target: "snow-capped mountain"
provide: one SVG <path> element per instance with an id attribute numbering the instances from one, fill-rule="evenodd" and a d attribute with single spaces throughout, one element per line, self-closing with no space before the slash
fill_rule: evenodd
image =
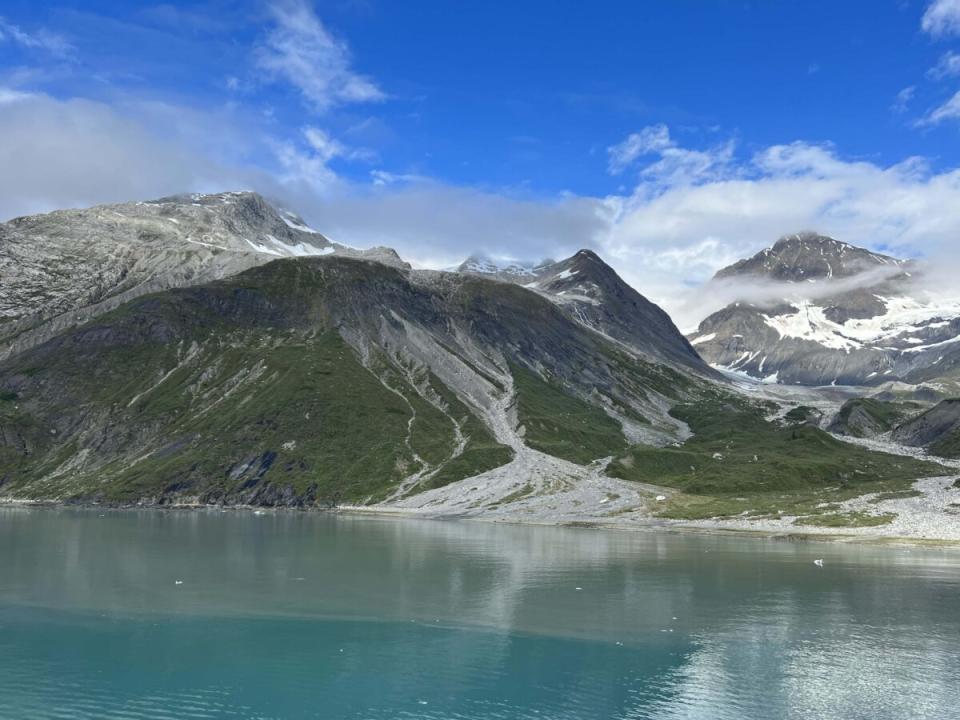
<path id="1" fill-rule="evenodd" d="M 139 295 L 225 277 L 280 257 L 319 256 L 329 254 L 371 257 L 387 262 L 401 263 L 395 253 L 381 249 L 363 252 L 330 241 L 289 210 L 279 209 L 254 192 L 230 192 L 207 195 L 181 195 L 154 200 L 58 211 L 47 214 L 17 218 L 0 225 L 0 357 L 42 341 L 55 332 L 84 321 Z"/>
<path id="2" fill-rule="evenodd" d="M 772 382 L 807 384 L 875 384 L 890 380 L 909 380 L 943 362 L 952 351 L 960 351 L 960 300 L 933 296 L 922 287 L 920 268 L 907 261 L 872 252 L 823 236 L 807 233 L 781 238 L 775 245 L 718 272 L 712 282 L 719 288 L 741 290 L 741 298 L 703 320 L 689 339 L 703 357 L 712 364 Z"/>

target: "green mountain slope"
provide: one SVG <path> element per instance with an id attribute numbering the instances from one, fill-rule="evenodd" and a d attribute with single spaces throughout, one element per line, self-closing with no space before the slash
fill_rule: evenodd
<path id="1" fill-rule="evenodd" d="M 592 410 L 591 421 L 604 420 L 603 443 L 577 437 L 567 443 L 585 463 L 627 443 L 620 424 L 650 423 L 659 370 L 638 361 L 629 378 L 621 378 L 622 352 L 602 337 L 578 326 L 549 302 L 522 288 L 472 277 L 423 275 L 365 260 L 326 258 L 279 260 L 224 281 L 142 297 L 0 365 L 0 493 L 10 496 L 156 502 L 182 501 L 298 505 L 338 500 L 364 502 L 383 499 L 393 492 L 440 486 L 509 462 L 519 442 L 507 420 L 515 411 L 513 389 L 548 376 L 559 397 Z M 601 397 L 606 410 L 588 403 Z"/>

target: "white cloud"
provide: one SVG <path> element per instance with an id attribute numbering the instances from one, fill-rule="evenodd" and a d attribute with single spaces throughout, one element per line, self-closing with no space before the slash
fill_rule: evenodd
<path id="1" fill-rule="evenodd" d="M 370 176 L 372 183 L 376 186 L 382 186 L 400 183 L 430 182 L 430 178 L 414 173 L 395 173 L 379 169 L 375 169 L 370 172 Z"/>
<path id="2" fill-rule="evenodd" d="M 924 13 L 921 24 L 923 30 L 935 37 L 942 37 L 960 34 L 960 0 L 933 0 Z"/>
<path id="3" fill-rule="evenodd" d="M 636 133 L 632 133 L 622 142 L 608 148 L 609 162 L 609 171 L 613 174 L 618 174 L 642 157 L 651 154 L 660 152 L 673 146 L 669 131 L 666 125 L 660 124 L 647 127 Z"/>
<path id="4" fill-rule="evenodd" d="M 345 146 L 320 128 L 314 127 L 307 127 L 302 131 L 307 142 L 318 158 L 325 162 L 329 161 L 336 157 L 341 156 L 346 152 Z"/>
<path id="5" fill-rule="evenodd" d="M 655 192 L 662 188 L 711 181 L 728 176 L 733 170 L 731 164 L 736 146 L 732 140 L 705 150 L 693 150 L 681 147 L 673 139 L 665 124 L 650 126 L 630 135 L 622 142 L 608 148 L 609 161 L 608 170 L 615 175 L 636 164 L 639 159 L 647 157 L 654 159 L 640 170 L 640 176 L 652 184 L 642 186 L 647 190 Z"/>
<path id="6" fill-rule="evenodd" d="M 892 105 L 891 110 L 896 113 L 901 114 L 907 111 L 911 102 L 915 96 L 916 86 L 910 86 L 904 88 L 898 92 Z"/>
<path id="7" fill-rule="evenodd" d="M 941 56 L 936 66 L 930 69 L 927 74 L 932 79 L 938 80 L 950 77 L 960 76 L 960 54 L 952 51 L 948 51 Z"/>
<path id="8" fill-rule="evenodd" d="M 932 110 L 923 118 L 916 123 L 920 126 L 928 126 L 937 125 L 945 121 L 952 120 L 960 120 L 960 90 L 948 100 L 938 107 Z"/>
<path id="9" fill-rule="evenodd" d="M 42 50 L 58 57 L 66 57 L 73 52 L 72 46 L 62 37 L 43 29 L 33 32 L 24 31 L 18 26 L 8 22 L 4 17 L 0 16 L 0 43 L 9 42 L 26 49 Z"/>
<path id="10" fill-rule="evenodd" d="M 272 80 L 283 80 L 297 88 L 312 107 L 320 113 L 340 104 L 383 100 L 385 96 L 373 81 L 353 71 L 348 46 L 328 31 L 306 0 L 275 0 L 268 7 L 274 26 L 268 33 L 256 53 L 257 66 Z"/>
<path id="11" fill-rule="evenodd" d="M 282 170 L 278 178 L 283 184 L 307 186 L 312 192 L 323 193 L 328 192 L 341 181 L 336 172 L 328 166 L 334 160 L 339 158 L 348 161 L 370 161 L 376 159 L 376 154 L 365 148 L 352 148 L 344 144 L 319 127 L 313 126 L 302 127 L 300 141 L 269 139 L 268 143 L 280 165 Z"/>

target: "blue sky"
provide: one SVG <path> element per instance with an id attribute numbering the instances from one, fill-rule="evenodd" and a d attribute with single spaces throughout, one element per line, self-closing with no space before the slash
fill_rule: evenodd
<path id="1" fill-rule="evenodd" d="M 950 252 L 960 225 L 960 0 L 796 2 L 497 2 L 269 0 L 153 3 L 5 0 L 0 11 L 0 129 L 11 141 L 0 152 L 0 212 L 3 216 L 178 191 L 251 187 L 288 201 L 321 231 L 353 244 L 390 243 L 420 264 L 441 266 L 475 250 L 520 258 L 563 254 L 582 246 L 596 247 L 647 293 L 669 302 L 671 288 L 695 286 L 721 265 L 789 233 L 809 226 L 853 242 L 916 256 Z"/>

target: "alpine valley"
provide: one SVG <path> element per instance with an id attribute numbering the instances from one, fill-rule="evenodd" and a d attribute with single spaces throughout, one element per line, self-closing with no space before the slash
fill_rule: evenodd
<path id="1" fill-rule="evenodd" d="M 622 526 L 667 525 L 960 540 L 960 489 L 955 486 L 960 446 L 960 305 L 931 293 L 922 266 L 809 233 L 785 237 L 757 255 L 720 271 L 705 290 L 733 300 L 686 338 L 662 309 L 645 298 L 590 249 L 559 261 L 502 266 L 477 256 L 448 271 L 414 269 L 388 248 L 360 250 L 330 241 L 292 212 L 249 192 L 190 195 L 19 218 L 0 226 L 0 494 L 4 501 L 129 505 L 329 508 L 541 522 Z"/>

